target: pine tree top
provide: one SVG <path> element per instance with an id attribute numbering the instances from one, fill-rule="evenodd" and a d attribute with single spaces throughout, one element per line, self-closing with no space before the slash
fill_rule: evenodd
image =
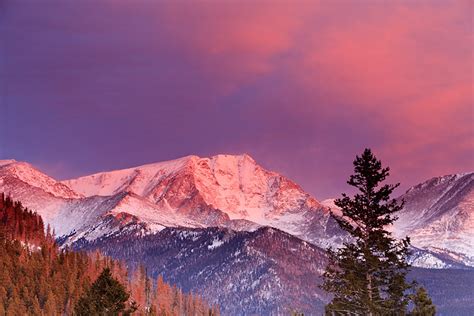
<path id="1" fill-rule="evenodd" d="M 358 191 L 352 198 L 343 192 L 342 198 L 335 200 L 335 205 L 341 208 L 343 217 L 335 217 L 342 229 L 347 230 L 354 238 L 367 238 L 370 233 L 374 231 L 382 231 L 386 225 L 392 224 L 397 218 L 393 214 L 399 211 L 403 208 L 403 204 L 390 197 L 399 184 L 386 184 L 382 185 L 382 183 L 389 175 L 389 167 L 382 167 L 381 161 L 376 158 L 370 149 L 365 149 L 361 156 L 357 156 L 353 163 L 354 167 L 354 174 L 349 177 L 348 184 L 358 189 Z"/>
<path id="2" fill-rule="evenodd" d="M 335 204 L 341 208 L 342 216 L 332 215 L 338 223 L 340 227 L 351 235 L 352 242 L 345 243 L 343 247 L 336 250 L 328 249 L 329 264 L 324 274 L 324 283 L 321 287 L 334 295 L 332 302 L 326 307 L 328 312 L 336 312 L 345 314 L 349 312 L 366 315 L 389 315 L 396 314 L 404 315 L 410 299 L 407 292 L 413 286 L 406 282 L 405 278 L 408 271 L 409 239 L 395 240 L 386 229 L 387 225 L 392 224 L 397 218 L 395 214 L 402 209 L 403 204 L 390 197 L 399 184 L 382 184 L 389 175 L 389 167 L 383 167 L 381 161 L 376 158 L 370 149 L 365 149 L 361 156 L 357 156 L 353 163 L 354 167 L 354 174 L 349 177 L 348 183 L 359 191 L 352 197 L 342 193 L 342 198 L 336 200 Z"/>

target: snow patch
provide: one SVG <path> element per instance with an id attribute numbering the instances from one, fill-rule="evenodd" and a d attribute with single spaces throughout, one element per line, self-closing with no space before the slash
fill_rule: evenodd
<path id="1" fill-rule="evenodd" d="M 224 241 L 223 241 L 218 238 L 214 238 L 212 242 L 207 248 L 210 250 L 217 248 L 224 244 Z"/>

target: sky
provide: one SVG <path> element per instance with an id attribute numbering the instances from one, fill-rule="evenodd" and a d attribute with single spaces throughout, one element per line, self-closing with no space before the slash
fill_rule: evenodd
<path id="1" fill-rule="evenodd" d="M 352 160 L 368 146 L 391 170 L 390 182 L 402 182 L 400 194 L 409 187 L 434 176 L 474 170 L 473 1 L 346 1 L 226 1 L 76 0 L 2 0 L 0 4 L 0 158 L 27 161 L 59 180 L 101 171 L 129 167 L 194 154 L 204 157 L 222 153 L 236 154 L 249 153 L 260 165 L 290 177 L 318 199 L 336 197 L 349 190 L 346 181 L 352 170 Z"/>

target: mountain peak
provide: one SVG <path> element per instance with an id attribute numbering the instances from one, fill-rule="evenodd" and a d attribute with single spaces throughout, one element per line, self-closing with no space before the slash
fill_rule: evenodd
<path id="1" fill-rule="evenodd" d="M 6 165 L 18 162 L 14 159 L 6 159 L 4 160 L 0 160 L 0 166 Z"/>
<path id="2" fill-rule="evenodd" d="M 247 161 L 256 163 L 255 162 L 255 161 L 249 154 L 245 153 L 241 154 L 220 154 L 212 156 L 208 159 L 214 160 L 218 159 L 223 160 L 230 160 Z"/>
<path id="3" fill-rule="evenodd" d="M 2 160 L 0 163 L 0 177 L 2 181 L 6 181 L 10 178 L 14 178 L 34 187 L 38 188 L 56 197 L 63 198 L 77 198 L 82 197 L 67 186 L 48 176 L 34 167 L 30 164 L 25 162 L 19 162 L 15 160 Z"/>
<path id="4" fill-rule="evenodd" d="M 422 190 L 427 188 L 430 187 L 445 186 L 449 186 L 450 184 L 455 182 L 464 177 L 470 178 L 474 176 L 474 172 L 466 172 L 462 173 L 452 174 L 441 176 L 431 178 L 408 189 L 405 194 L 408 194 L 414 191 Z"/>
<path id="5" fill-rule="evenodd" d="M 76 191 L 88 196 L 98 195 L 105 196 L 113 195 L 123 191 L 131 192 L 155 204 L 161 209 L 166 209 L 199 217 L 199 213 L 213 212 L 217 211 L 224 212 L 232 220 L 246 219 L 262 225 L 269 225 L 275 221 L 285 222 L 296 219 L 303 222 L 305 216 L 313 216 L 313 211 L 321 208 L 318 202 L 293 182 L 280 174 L 265 169 L 256 163 L 254 159 L 247 154 L 235 155 L 220 154 L 206 158 L 195 156 L 189 156 L 169 161 L 155 163 L 127 169 L 105 172 L 62 182 Z"/>
<path id="6" fill-rule="evenodd" d="M 432 178 L 411 188 L 399 199 L 405 201 L 404 209 L 398 214 L 399 218 L 394 225 L 399 236 L 409 235 L 414 245 L 421 248 L 431 247 L 435 245 L 440 248 L 449 249 L 456 252 L 466 254 L 470 257 L 471 266 L 474 262 L 474 252 L 472 246 L 474 242 L 474 214 L 473 210 L 474 192 L 474 173 L 468 172 Z"/>
<path id="7" fill-rule="evenodd" d="M 257 165 L 254 159 L 247 154 L 238 155 L 220 154 L 206 158 L 202 158 L 196 155 L 190 155 L 172 160 L 160 162 L 151 163 L 130 168 L 103 172 L 68 180 L 62 182 L 68 186 L 86 196 L 98 195 L 105 196 L 113 194 L 125 190 L 130 191 L 142 196 L 150 194 L 154 186 L 165 177 L 181 174 L 192 174 L 192 177 L 200 183 L 205 182 L 203 177 L 210 177 L 217 182 L 222 181 L 232 174 L 237 174 L 243 169 L 263 168 Z"/>
<path id="8" fill-rule="evenodd" d="M 328 213 L 318 202 L 295 183 L 282 175 L 264 168 L 258 164 L 248 154 L 232 155 L 221 154 L 205 158 L 192 155 L 173 160 L 148 164 L 136 167 L 99 173 L 75 179 L 58 182 L 46 176 L 27 164 L 20 163 L 10 164 L 0 167 L 0 176 L 5 175 L 11 180 L 7 186 L 0 184 L 7 192 L 17 187 L 17 196 L 39 211 L 46 205 L 51 205 L 50 209 L 41 213 L 48 215 L 45 219 L 64 235 L 76 232 L 72 239 L 82 238 L 85 232 L 90 237 L 101 235 L 102 223 L 108 227 L 104 232 L 117 228 L 104 222 L 103 216 L 120 213 L 134 215 L 144 225 L 153 231 L 172 226 L 226 226 L 238 228 L 246 227 L 253 229 L 262 226 L 271 226 L 313 242 L 319 242 L 324 236 L 324 225 L 327 221 Z M 78 193 L 76 198 L 69 199 L 67 192 Z"/>

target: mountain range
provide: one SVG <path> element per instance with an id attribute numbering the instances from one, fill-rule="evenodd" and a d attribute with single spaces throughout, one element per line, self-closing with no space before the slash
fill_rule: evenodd
<path id="1" fill-rule="evenodd" d="M 333 200 L 318 201 L 295 183 L 282 175 L 265 169 L 247 155 L 218 155 L 208 158 L 193 156 L 126 169 L 99 173 L 65 181 L 57 181 L 27 163 L 8 160 L 0 160 L 0 192 L 4 192 L 40 214 L 51 227 L 63 246 L 87 250 L 100 249 L 107 254 L 125 260 L 130 264 L 146 263 L 153 275 L 161 274 L 167 279 L 178 284 L 185 290 L 199 292 L 212 302 L 217 302 L 224 306 L 223 313 L 229 315 L 265 315 L 287 313 L 291 310 L 302 310 L 308 314 L 321 311 L 327 296 L 316 286 L 325 264 L 324 247 L 339 247 L 349 237 L 337 227 L 329 211 L 339 212 Z M 474 265 L 474 172 L 433 178 L 411 188 L 398 199 L 406 204 L 392 230 L 396 237 L 410 235 L 413 245 L 412 265 L 423 268 L 471 270 Z"/>

